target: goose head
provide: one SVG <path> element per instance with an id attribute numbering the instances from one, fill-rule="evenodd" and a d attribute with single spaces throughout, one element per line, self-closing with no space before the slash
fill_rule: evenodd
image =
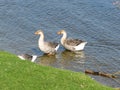
<path id="1" fill-rule="evenodd" d="M 62 34 L 66 34 L 66 31 L 65 30 L 61 30 L 56 33 L 60 35 Z"/>
<path id="2" fill-rule="evenodd" d="M 35 35 L 39 35 L 43 34 L 43 31 L 41 30 L 37 30 L 35 33 Z"/>
<path id="3" fill-rule="evenodd" d="M 65 30 L 61 30 L 57 32 L 57 34 L 62 35 L 63 35 L 60 41 L 61 41 L 62 46 L 63 45 L 67 37 L 67 34 Z"/>

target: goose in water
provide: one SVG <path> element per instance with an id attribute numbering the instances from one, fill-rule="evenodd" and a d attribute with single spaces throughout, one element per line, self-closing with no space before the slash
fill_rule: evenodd
<path id="1" fill-rule="evenodd" d="M 65 30 L 61 30 L 56 33 L 58 34 L 62 34 L 63 35 L 61 39 L 61 43 L 67 50 L 74 51 L 78 51 L 83 50 L 85 46 L 87 43 L 86 41 L 83 41 L 79 39 L 67 39 L 67 34 Z"/>
<path id="2" fill-rule="evenodd" d="M 54 55 L 57 51 L 59 47 L 59 44 L 54 42 L 48 42 L 44 41 L 44 34 L 42 30 L 39 30 L 35 32 L 36 35 L 40 35 L 40 37 L 38 41 L 38 45 L 41 51 L 42 51 L 46 54 L 50 55 Z"/>

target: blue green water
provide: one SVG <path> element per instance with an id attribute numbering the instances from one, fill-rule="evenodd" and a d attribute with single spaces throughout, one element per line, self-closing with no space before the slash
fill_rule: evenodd
<path id="1" fill-rule="evenodd" d="M 120 9 L 118 4 L 114 4 L 115 0 L 51 0 L 53 1 L 47 0 L 0 0 L 0 50 L 3 50 L 8 51 L 15 54 L 20 54 L 24 53 L 31 54 L 36 54 L 40 56 L 42 56 L 41 57 L 37 59 L 36 63 L 53 66 L 58 68 L 67 69 L 79 72 L 80 71 L 84 71 L 85 69 L 89 69 L 97 71 L 101 71 L 109 73 L 112 73 L 119 72 L 120 68 Z M 56 55 L 51 57 L 45 56 L 42 54 L 44 53 L 39 50 L 37 42 L 39 37 L 34 35 L 34 32 L 39 29 L 41 29 L 44 31 L 45 35 L 45 39 L 49 41 L 54 41 L 59 42 L 61 37 L 56 34 L 56 32 L 62 29 L 66 30 L 68 34 L 68 37 L 77 38 L 87 41 L 88 43 L 85 48 L 86 49 L 78 54 L 75 54 L 71 52 L 65 51 L 65 49 L 61 46 L 58 51 Z M 92 77 L 96 80 L 106 85 L 114 87 L 120 87 L 120 75 L 118 75 L 118 76 L 115 80 L 113 79 L 106 78 L 99 76 L 90 76 Z"/>

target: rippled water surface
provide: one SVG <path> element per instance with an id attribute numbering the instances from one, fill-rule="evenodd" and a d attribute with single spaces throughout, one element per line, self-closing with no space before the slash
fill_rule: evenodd
<path id="1" fill-rule="evenodd" d="M 67 69 L 78 72 L 83 71 L 83 73 L 85 69 L 90 69 L 92 70 L 105 72 L 114 74 L 112 73 L 120 72 L 120 5 L 119 0 L 63 0 L 23 0 L 0 0 L 0 50 L 3 50 L 8 51 L 15 54 L 20 54 L 24 53 L 31 54 L 35 54 L 40 56 L 36 61 L 36 63 L 53 66 L 58 68 Z M 43 53 L 39 50 L 37 42 L 39 37 L 40 36 L 36 36 L 35 37 L 34 32 L 39 29 L 43 30 L 45 35 L 45 39 L 49 41 L 54 41 L 59 42 L 59 41 L 61 37 L 56 34 L 56 32 L 62 29 L 66 30 L 68 34 L 68 37 L 77 38 L 87 41 L 88 43 L 85 48 L 85 50 L 78 53 L 75 53 L 67 51 L 61 46 L 60 47 L 56 55 L 54 56 L 49 56 L 43 55 Z M 117 74 L 118 77 L 116 79 L 112 79 L 99 76 L 90 76 L 92 77 L 96 80 L 106 85 L 114 87 L 120 87 L 120 74 Z"/>

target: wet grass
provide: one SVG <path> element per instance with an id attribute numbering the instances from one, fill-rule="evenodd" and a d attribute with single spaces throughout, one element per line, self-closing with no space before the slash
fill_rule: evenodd
<path id="1" fill-rule="evenodd" d="M 51 67 L 38 65 L 34 63 L 27 61 L 23 61 L 16 57 L 16 56 L 6 52 L 0 51 L 0 90 L 113 90 L 112 88 L 102 85 L 97 82 L 93 80 L 89 77 L 82 73 L 69 71 L 67 70 L 63 70 Z"/>

